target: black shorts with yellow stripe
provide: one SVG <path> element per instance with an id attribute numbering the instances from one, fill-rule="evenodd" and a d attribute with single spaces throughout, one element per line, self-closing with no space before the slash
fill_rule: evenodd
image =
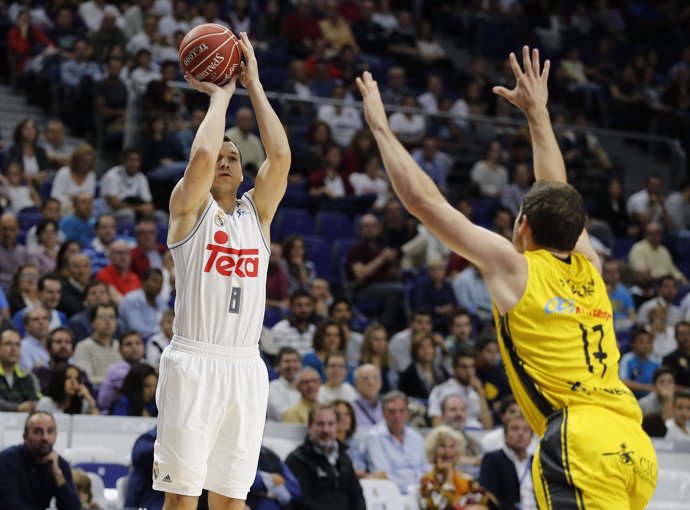
<path id="1" fill-rule="evenodd" d="M 651 440 L 636 421 L 609 410 L 590 406 L 577 406 L 563 409 L 549 417 L 546 430 L 533 463 L 532 473 L 537 501 L 541 510 L 606 510 L 619 509 L 644 510 L 653 494 L 657 479 L 657 459 Z"/>

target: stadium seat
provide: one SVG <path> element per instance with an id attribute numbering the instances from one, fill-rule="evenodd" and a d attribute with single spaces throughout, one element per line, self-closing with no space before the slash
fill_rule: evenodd
<path id="1" fill-rule="evenodd" d="M 127 487 L 129 476 L 121 476 L 116 482 L 117 499 L 116 500 L 116 508 L 120 509 L 124 507 L 126 496 Z"/>
<path id="2" fill-rule="evenodd" d="M 677 469 L 660 469 L 658 472 L 658 478 L 656 490 L 652 499 L 652 503 L 675 503 L 673 504 L 682 503 L 686 509 L 690 507 L 690 472 Z"/>
<path id="3" fill-rule="evenodd" d="M 17 215 L 18 223 L 19 221 L 20 230 L 28 230 L 39 222 L 43 217 L 40 212 L 35 208 L 27 208 L 20 211 Z"/>
<path id="4" fill-rule="evenodd" d="M 265 311 L 263 323 L 264 326 L 270 329 L 277 323 L 284 318 L 282 309 L 275 307 L 271 306 L 265 308 Z"/>
<path id="5" fill-rule="evenodd" d="M 86 473 L 89 478 L 91 483 L 92 501 L 98 503 L 102 508 L 106 508 L 107 504 L 105 493 L 105 487 L 103 479 L 96 473 L 87 471 Z"/>
<path id="6" fill-rule="evenodd" d="M 315 233 L 320 236 L 330 241 L 340 238 L 350 238 L 354 236 L 354 230 L 352 220 L 345 214 L 340 212 L 328 211 L 321 211 L 317 213 L 315 220 Z"/>
<path id="7" fill-rule="evenodd" d="M 307 257 L 307 259 L 313 262 L 316 268 L 316 272 L 318 277 L 327 279 L 329 282 L 332 278 L 331 265 L 331 245 L 324 238 L 317 236 L 311 236 L 307 235 L 303 236 Z"/>
<path id="8" fill-rule="evenodd" d="M 630 250 L 635 242 L 634 240 L 627 238 L 614 238 L 613 243 L 613 252 L 612 254 L 615 259 L 623 260 L 627 260 L 628 254 Z"/>
<path id="9" fill-rule="evenodd" d="M 297 234 L 303 236 L 312 234 L 314 229 L 314 219 L 305 211 L 300 209 L 284 208 L 279 210 L 279 217 L 277 218 L 276 237 L 276 241 L 281 241 L 290 234 Z"/>
<path id="10" fill-rule="evenodd" d="M 399 510 L 405 507 L 405 501 L 395 483 L 389 480 L 363 479 L 360 482 L 366 503 L 367 509 L 386 510 Z"/>
<path id="11" fill-rule="evenodd" d="M 129 471 L 128 467 L 123 464 L 118 463 L 98 462 L 84 462 L 75 464 L 72 466 L 80 468 L 89 473 L 96 473 L 103 481 L 103 483 L 106 488 L 115 488 L 117 480 L 122 477 L 128 475 Z"/>
<path id="12" fill-rule="evenodd" d="M 42 200 L 46 200 L 46 199 L 50 198 L 52 189 L 53 181 L 51 180 L 47 180 L 49 181 L 44 181 L 39 187 L 39 194 Z"/>
<path id="13" fill-rule="evenodd" d="M 264 437 L 263 442 L 263 446 L 269 449 L 284 461 L 290 453 L 296 449 L 300 444 L 299 442 L 283 438 L 273 437 Z"/>

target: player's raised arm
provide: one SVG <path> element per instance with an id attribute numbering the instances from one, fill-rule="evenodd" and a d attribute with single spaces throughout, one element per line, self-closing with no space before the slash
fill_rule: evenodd
<path id="1" fill-rule="evenodd" d="M 207 200 L 215 174 L 216 162 L 222 145 L 225 126 L 226 113 L 230 99 L 235 91 L 237 74 L 223 87 L 207 82 L 201 82 L 188 73 L 184 76 L 188 83 L 197 90 L 210 95 L 210 104 L 205 117 L 198 129 L 191 148 L 189 161 L 183 177 L 174 188 L 170 201 L 170 211 L 171 229 L 176 230 L 175 220 L 181 216 L 195 216 L 190 229 L 196 220 L 196 216 Z M 173 237 L 183 237 L 187 232 L 173 232 Z"/>
<path id="2" fill-rule="evenodd" d="M 428 229 L 454 251 L 476 264 L 487 276 L 488 283 L 493 274 L 503 273 L 518 274 L 527 267 L 523 257 L 517 253 L 511 243 L 501 236 L 473 224 L 462 214 L 450 205 L 434 183 L 417 164 L 390 129 L 377 85 L 369 71 L 356 81 L 363 98 L 366 120 L 378 144 L 384 164 L 396 193 L 407 209 L 423 223 Z M 492 273 L 490 270 L 502 269 Z"/>
<path id="3" fill-rule="evenodd" d="M 516 81 L 516 85 L 512 90 L 498 86 L 493 88 L 493 92 L 503 97 L 523 111 L 527 118 L 532 140 L 535 177 L 537 181 L 543 180 L 567 183 L 566 171 L 563 157 L 554 134 L 547 106 L 548 96 L 548 79 L 550 67 L 550 61 L 546 60 L 542 69 L 538 49 L 533 49 L 531 54 L 528 46 L 524 46 L 522 51 L 523 67 L 521 68 L 515 54 L 510 52 L 509 59 Z"/>
<path id="4" fill-rule="evenodd" d="M 240 36 L 240 41 L 246 62 L 241 68 L 240 77 L 240 83 L 247 88 L 257 121 L 261 138 L 267 157 L 259 170 L 253 192 L 253 197 L 260 217 L 265 229 L 269 225 L 284 194 L 287 186 L 287 178 L 291 161 L 291 154 L 287 137 L 281 122 L 269 102 L 260 83 L 257 62 L 253 48 L 247 34 L 243 32 Z"/>

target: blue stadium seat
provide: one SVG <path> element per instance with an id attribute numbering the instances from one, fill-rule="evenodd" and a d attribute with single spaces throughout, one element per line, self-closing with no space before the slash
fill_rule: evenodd
<path id="1" fill-rule="evenodd" d="M 358 242 L 357 239 L 347 238 L 342 238 L 338 239 L 335 239 L 332 244 L 332 268 L 334 276 L 339 276 L 341 273 L 341 267 L 344 267 L 345 261 L 350 248 Z"/>
<path id="2" fill-rule="evenodd" d="M 267 306 L 265 309 L 263 324 L 266 328 L 271 328 L 277 323 L 284 318 L 283 312 L 280 308 L 271 306 Z"/>
<path id="3" fill-rule="evenodd" d="M 39 190 L 39 194 L 41 198 L 41 199 L 45 200 L 49 198 L 50 198 L 53 184 L 52 180 L 48 180 L 50 181 L 45 181 L 40 185 Z"/>
<path id="4" fill-rule="evenodd" d="M 77 463 L 74 467 L 80 468 L 87 472 L 98 474 L 102 479 L 106 488 L 115 488 L 118 479 L 129 474 L 129 470 L 127 466 L 117 463 Z"/>
<path id="5" fill-rule="evenodd" d="M 497 199 L 486 197 L 481 197 L 483 198 L 473 199 L 471 203 L 473 211 L 473 222 L 482 226 L 486 226 L 491 224 L 494 211 L 500 205 Z"/>
<path id="6" fill-rule="evenodd" d="M 417 286 L 415 282 L 406 282 L 404 285 L 404 304 L 405 308 L 408 312 L 408 314 L 417 307 L 416 298 L 416 288 Z"/>
<path id="7" fill-rule="evenodd" d="M 317 213 L 315 221 L 315 233 L 330 241 L 340 238 L 350 238 L 354 236 L 354 229 L 353 224 L 349 217 L 344 213 L 333 211 L 321 211 Z"/>
<path id="8" fill-rule="evenodd" d="M 20 211 L 17 215 L 18 222 L 21 230 L 29 230 L 33 226 L 37 224 L 42 218 L 42 216 L 38 209 L 39 208 L 27 208 Z"/>
<path id="9" fill-rule="evenodd" d="M 299 209 L 284 208 L 279 210 L 279 217 L 277 223 L 276 232 L 277 236 L 275 240 L 279 241 L 291 234 L 297 234 L 302 236 L 307 235 L 312 235 L 314 228 L 314 220 L 306 211 Z"/>
<path id="10" fill-rule="evenodd" d="M 313 262 L 316 268 L 316 273 L 318 277 L 331 281 L 332 278 L 331 263 L 332 252 L 330 243 L 322 237 L 316 236 L 310 236 L 308 235 L 303 237 L 307 254 L 307 259 Z"/>
<path id="11" fill-rule="evenodd" d="M 631 239 L 627 238 L 614 238 L 613 243 L 613 247 L 612 252 L 615 259 L 623 260 L 627 260 L 628 254 L 635 241 Z"/>
<path id="12" fill-rule="evenodd" d="M 312 200 L 308 192 L 304 189 L 300 189 L 296 187 L 288 187 L 284 196 L 281 202 L 281 206 L 288 208 L 308 210 L 311 206 Z"/>
<path id="13" fill-rule="evenodd" d="M 135 226 L 133 223 L 125 222 L 116 222 L 116 231 L 117 235 L 130 237 L 134 235 L 134 230 Z"/>

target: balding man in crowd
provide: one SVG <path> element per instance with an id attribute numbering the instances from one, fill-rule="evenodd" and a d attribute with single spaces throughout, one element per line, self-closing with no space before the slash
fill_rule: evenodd
<path id="1" fill-rule="evenodd" d="M 359 396 L 352 403 L 355 414 L 356 428 L 373 426 L 383 421 L 383 410 L 379 395 L 382 386 L 381 373 L 379 368 L 372 364 L 363 364 L 355 370 L 355 387 Z"/>
<path id="2" fill-rule="evenodd" d="M 17 218 L 13 213 L 5 212 L 0 217 L 0 285 L 5 286 L 9 286 L 13 275 L 18 267 L 30 261 L 30 258 L 27 249 L 24 245 L 17 244 L 17 236 L 19 232 L 19 224 Z"/>
<path id="3" fill-rule="evenodd" d="M 118 306 L 124 295 L 131 291 L 141 288 L 141 282 L 138 276 L 130 270 L 131 256 L 130 249 L 127 243 L 121 240 L 111 242 L 108 248 L 109 261 L 111 262 L 96 274 L 96 279 L 102 281 L 108 285 L 110 297 Z"/>
<path id="4" fill-rule="evenodd" d="M 243 168 L 252 173 L 256 173 L 266 158 L 264 150 L 260 139 L 253 133 L 255 121 L 253 112 L 248 108 L 240 108 L 237 112 L 235 126 L 227 130 L 225 135 L 229 137 L 237 147 L 241 154 Z"/>
<path id="5" fill-rule="evenodd" d="M 304 367 L 296 376 L 297 383 L 296 385 L 301 397 L 299 402 L 284 413 L 282 418 L 282 422 L 287 423 L 297 423 L 306 425 L 308 420 L 309 411 L 317 405 L 317 400 L 318 392 L 321 386 L 321 380 L 318 371 L 311 367 Z"/>

